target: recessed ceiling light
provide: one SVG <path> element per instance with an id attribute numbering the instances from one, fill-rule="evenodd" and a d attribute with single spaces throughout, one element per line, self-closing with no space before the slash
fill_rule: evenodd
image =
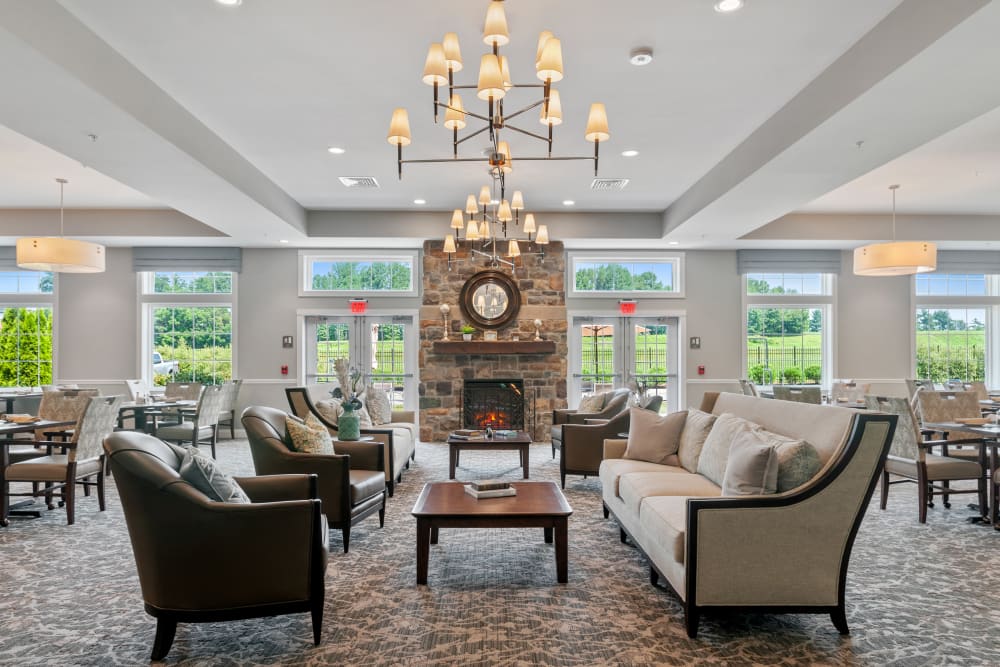
<path id="1" fill-rule="evenodd" d="M 679 242 L 677 241 L 668 241 L 668 245 L 675 246 L 675 245 L 679 245 Z"/>
<path id="2" fill-rule="evenodd" d="M 714 5 L 715 11 L 722 13 L 731 13 L 740 10 L 744 5 L 744 0 L 718 0 Z"/>
<path id="3" fill-rule="evenodd" d="M 426 200 L 422 199 L 415 199 L 414 198 L 413 203 L 417 205 L 422 205 L 426 204 Z"/>
<path id="4" fill-rule="evenodd" d="M 217 3 L 226 6 L 238 6 L 242 4 L 242 0 L 216 0 Z"/>
<path id="5" fill-rule="evenodd" d="M 645 66 L 652 62 L 653 58 L 653 50 L 649 47 L 638 47 L 630 52 L 629 62 L 635 66 Z"/>
<path id="6" fill-rule="evenodd" d="M 575 205 L 575 201 L 573 200 L 565 200 L 561 203 L 565 206 L 571 206 Z"/>
<path id="7" fill-rule="evenodd" d="M 340 147 L 334 146 L 328 147 L 328 152 L 336 155 L 340 155 L 345 153 L 345 149 Z"/>
<path id="8" fill-rule="evenodd" d="M 627 157 L 634 157 L 639 155 L 639 151 L 638 150 L 630 149 L 631 150 L 626 150 L 621 153 L 622 156 Z"/>
<path id="9" fill-rule="evenodd" d="M 289 240 L 285 239 L 280 239 L 278 243 L 285 244 L 289 243 Z"/>

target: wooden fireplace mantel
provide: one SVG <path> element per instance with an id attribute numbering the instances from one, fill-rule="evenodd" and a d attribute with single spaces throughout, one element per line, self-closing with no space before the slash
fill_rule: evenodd
<path id="1" fill-rule="evenodd" d="M 521 341 L 484 341 L 480 340 L 466 341 L 448 341 L 438 340 L 433 343 L 433 353 L 462 355 L 466 354 L 485 355 L 530 355 L 553 354 L 557 351 L 555 341 L 547 340 L 537 341 L 533 340 Z"/>

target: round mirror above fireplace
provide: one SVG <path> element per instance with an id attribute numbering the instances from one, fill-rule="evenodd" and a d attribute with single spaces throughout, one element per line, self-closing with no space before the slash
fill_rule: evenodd
<path id="1" fill-rule="evenodd" d="M 513 278 L 500 271 L 488 270 L 477 273 L 468 279 L 462 288 L 460 296 L 460 306 L 466 320 L 475 326 L 485 329 L 499 329 L 516 319 L 520 306 L 520 292 Z"/>

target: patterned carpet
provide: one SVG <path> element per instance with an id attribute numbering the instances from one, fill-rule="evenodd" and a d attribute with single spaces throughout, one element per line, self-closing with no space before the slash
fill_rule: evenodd
<path id="1" fill-rule="evenodd" d="M 1000 532 L 965 523 L 966 509 L 931 509 L 926 527 L 917 523 L 913 485 L 894 486 L 887 512 L 871 509 L 859 533 L 848 581 L 848 617 L 853 635 L 841 638 L 826 616 L 774 615 L 705 616 L 697 641 L 686 638 L 680 604 L 671 593 L 649 586 L 646 562 L 634 548 L 619 543 L 617 526 L 602 518 L 598 481 L 571 476 L 567 496 L 575 512 L 570 522 L 569 585 L 556 585 L 553 546 L 544 544 L 540 529 L 442 531 L 440 545 L 432 547 L 428 587 L 415 586 L 415 523 L 409 512 L 424 482 L 446 478 L 447 451 L 444 445 L 420 444 L 416 461 L 389 505 L 384 530 L 372 518 L 354 529 L 349 555 L 341 553 L 339 533 L 332 535 L 323 642 L 314 648 L 307 614 L 237 622 L 180 626 L 166 663 L 182 665 L 617 665 L 759 664 L 774 665 L 957 665 L 1000 664 L 1000 605 L 996 604 L 1000 581 Z M 64 511 L 46 512 L 41 520 L 16 520 L 0 534 L 0 665 L 134 665 L 147 663 L 156 624 L 144 611 L 124 521 L 111 482 L 108 512 L 98 513 L 96 498 L 80 498 L 76 526 L 66 527 Z M 464 453 L 459 478 L 519 477 L 515 452 Z M 246 441 L 224 441 L 218 455 L 227 469 L 240 475 L 253 472 Z M 548 445 L 535 445 L 531 451 L 532 479 L 558 479 Z M 228 557 L 219 553 L 204 553 L 205 560 Z"/>

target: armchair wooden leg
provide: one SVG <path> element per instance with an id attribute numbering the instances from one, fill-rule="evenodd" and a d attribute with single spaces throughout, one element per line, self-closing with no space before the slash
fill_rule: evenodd
<path id="1" fill-rule="evenodd" d="M 318 600 L 314 599 L 311 610 L 311 614 L 313 630 L 314 645 L 319 645 L 321 638 L 323 614 L 323 599 L 321 598 Z"/>
<path id="2" fill-rule="evenodd" d="M 63 494 L 65 502 L 67 517 L 67 525 L 73 525 L 75 521 L 75 496 L 76 480 L 71 476 L 67 481 L 67 482 L 63 489 Z M 73 467 L 71 463 L 71 470 Z"/>
<path id="3" fill-rule="evenodd" d="M 97 482 L 97 491 L 99 506 L 99 511 L 106 511 L 105 482 L 106 476 L 104 470 L 104 462 L 102 457 L 100 472 L 98 473 Z"/>
<path id="4" fill-rule="evenodd" d="M 650 585 L 657 586 L 659 580 L 659 576 L 656 570 L 653 566 L 650 566 L 649 579 L 650 577 Z"/>
<path id="5" fill-rule="evenodd" d="M 90 496 L 90 488 L 89 477 L 82 479 L 83 490 L 85 498 Z"/>
<path id="6" fill-rule="evenodd" d="M 391 498 L 394 494 L 394 482 L 390 481 L 388 481 L 386 485 L 387 489 L 388 496 Z"/>
<path id="7" fill-rule="evenodd" d="M 926 466 L 922 462 L 918 462 L 917 467 L 918 502 L 919 508 L 919 523 L 926 523 L 926 519 L 928 503 L 929 497 L 929 491 L 926 473 Z"/>
<path id="8" fill-rule="evenodd" d="M 627 544 L 627 535 L 626 531 L 622 528 L 620 528 L 620 542 L 623 544 Z"/>
<path id="9" fill-rule="evenodd" d="M 348 522 L 342 530 L 343 540 L 343 544 L 344 554 L 348 553 L 350 537 L 350 533 L 351 527 L 348 519 Z"/>
<path id="10" fill-rule="evenodd" d="M 380 528 L 384 527 L 384 523 L 386 503 L 386 492 L 383 492 L 382 502 L 378 513 L 379 519 Z"/>
<path id="11" fill-rule="evenodd" d="M 947 509 L 951 508 L 950 499 L 949 488 L 950 482 L 946 480 L 942 482 L 943 491 L 942 494 L 943 506 Z"/>
<path id="12" fill-rule="evenodd" d="M 889 474 L 887 471 L 883 470 L 881 478 L 880 493 L 880 509 L 885 510 L 887 506 L 889 487 Z"/>
<path id="13" fill-rule="evenodd" d="M 166 657 L 172 645 L 176 631 L 176 621 L 169 618 L 161 617 L 158 618 L 155 638 L 151 655 L 151 660 L 158 661 Z"/>
<path id="14" fill-rule="evenodd" d="M 610 514 L 610 510 L 606 504 L 602 502 L 602 506 L 603 516 L 606 519 L 608 519 Z"/>
<path id="15" fill-rule="evenodd" d="M 835 610 L 830 612 L 831 621 L 841 635 L 848 635 L 850 634 L 847 622 L 845 608 L 841 603 Z"/>
<path id="16" fill-rule="evenodd" d="M 697 637 L 699 621 L 699 612 L 697 608 L 689 605 L 685 610 L 685 625 L 688 636 L 693 639 Z"/>

